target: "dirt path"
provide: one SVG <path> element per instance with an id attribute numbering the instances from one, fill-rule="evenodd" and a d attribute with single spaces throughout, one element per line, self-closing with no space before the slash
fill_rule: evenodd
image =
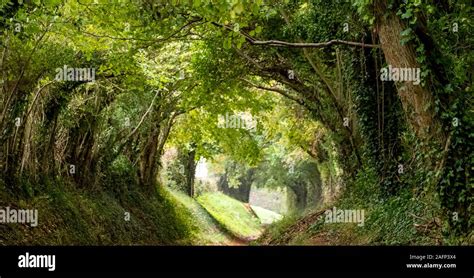
<path id="1" fill-rule="evenodd" d="M 228 241 L 223 243 L 225 244 L 222 245 L 229 246 L 245 246 L 249 245 L 249 241 L 245 241 L 245 240 L 233 237 Z"/>

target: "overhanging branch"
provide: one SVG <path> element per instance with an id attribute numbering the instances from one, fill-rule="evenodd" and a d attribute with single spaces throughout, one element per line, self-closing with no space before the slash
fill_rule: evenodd
<path id="1" fill-rule="evenodd" d="M 277 40 L 258 40 L 254 38 L 247 33 L 239 29 L 239 32 L 250 44 L 255 45 L 267 46 L 276 47 L 304 48 L 319 48 L 328 47 L 334 45 L 345 45 L 361 47 L 368 48 L 378 48 L 381 46 L 377 44 L 369 44 L 357 42 L 340 40 L 339 39 L 335 39 L 328 41 L 324 42 L 310 43 L 306 43 L 300 42 L 296 43 Z M 227 25 L 224 25 L 214 22 L 211 23 L 216 26 L 222 27 L 230 31 L 234 32 L 233 28 Z"/>

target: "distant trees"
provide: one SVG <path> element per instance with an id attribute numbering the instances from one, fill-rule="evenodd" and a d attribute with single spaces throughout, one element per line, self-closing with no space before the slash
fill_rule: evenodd
<path id="1" fill-rule="evenodd" d="M 219 190 L 229 196 L 241 201 L 241 202 L 248 203 L 250 199 L 250 193 L 255 176 L 256 169 L 252 167 L 247 167 L 240 165 L 232 161 L 226 163 L 224 172 L 219 178 L 217 184 Z"/>

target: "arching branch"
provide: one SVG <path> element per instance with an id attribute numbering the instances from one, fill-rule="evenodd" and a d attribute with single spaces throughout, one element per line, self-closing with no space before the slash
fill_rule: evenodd
<path id="1" fill-rule="evenodd" d="M 368 48 L 379 48 L 381 45 L 373 44 L 367 44 L 358 42 L 339 40 L 340 39 L 335 39 L 328 41 L 324 42 L 310 43 L 298 42 L 298 43 L 282 41 L 278 40 L 258 40 L 254 38 L 247 33 L 239 29 L 239 33 L 252 45 L 256 45 L 276 47 L 304 48 L 319 48 L 328 47 L 334 45 L 345 45 L 361 47 Z M 224 28 L 230 31 L 234 32 L 233 28 L 227 25 L 223 25 L 218 23 L 212 22 L 213 25 Z"/>

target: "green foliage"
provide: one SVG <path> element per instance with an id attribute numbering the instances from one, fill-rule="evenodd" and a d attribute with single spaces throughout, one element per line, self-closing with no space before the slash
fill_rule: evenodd
<path id="1" fill-rule="evenodd" d="M 360 54 L 349 54 L 351 58 L 351 62 L 348 66 L 348 79 L 353 83 L 351 87 L 357 113 L 357 123 L 361 130 L 361 134 L 364 140 L 363 150 L 363 160 L 376 169 L 379 177 L 383 195 L 394 195 L 397 190 L 405 186 L 400 181 L 400 176 L 404 171 L 403 169 L 399 170 L 399 167 L 404 167 L 403 158 L 403 148 L 401 140 L 403 132 L 406 124 L 404 120 L 402 105 L 397 96 L 396 88 L 392 84 L 385 82 L 379 82 L 376 70 L 367 69 L 366 75 L 356 74 L 359 70 L 377 62 L 378 56 L 382 53 L 364 51 Z"/>
<path id="2" fill-rule="evenodd" d="M 421 65 L 425 76 L 430 76 L 430 80 L 425 83 L 433 93 L 434 101 L 434 109 L 442 124 L 442 134 L 445 138 L 434 138 L 445 143 L 446 150 L 441 159 L 444 164 L 440 174 L 431 168 L 432 174 L 440 176 L 436 186 L 444 209 L 445 219 L 457 234 L 466 236 L 468 232 L 472 230 L 474 219 L 471 212 L 473 200 L 472 193 L 474 181 L 472 174 L 473 161 L 471 156 L 465 156 L 473 152 L 474 116 L 472 109 L 459 109 L 463 107 L 472 107 L 472 95 L 466 92 L 472 92 L 472 75 L 464 74 L 470 71 L 474 57 L 472 49 L 473 39 L 468 33 L 472 26 L 471 16 L 473 7 L 462 1 L 436 8 L 434 3 L 429 2 L 413 1 L 402 5 L 398 8 L 398 12 L 401 17 L 414 31 L 414 44 L 416 48 L 417 58 Z M 429 146 L 432 152 L 440 152 L 439 145 Z M 419 23 L 419 19 L 424 19 L 424 14 L 431 14 L 427 22 Z M 453 218 L 453 214 L 458 216 Z M 449 234 L 447 229 L 445 234 Z"/>
<path id="3" fill-rule="evenodd" d="M 128 159 L 125 155 L 119 155 L 111 164 L 106 174 L 101 182 L 108 191 L 114 192 L 118 198 L 122 198 L 134 190 L 138 186 L 138 182 L 134 177 L 137 170 Z"/>
<path id="4" fill-rule="evenodd" d="M 472 233 L 474 116 L 472 108 L 472 66 L 473 62 L 472 7 L 468 1 L 350 1 L 300 0 L 266 1 L 258 0 L 128 1 L 58 0 L 17 2 L 0 0 L 1 73 L 0 98 L 0 179 L 5 199 L 40 206 L 51 219 L 45 229 L 59 228 L 59 237 L 47 236 L 41 243 L 97 243 L 101 244 L 132 243 L 135 236 L 125 235 L 129 228 L 137 234 L 138 242 L 167 244 L 186 241 L 191 234 L 190 212 L 199 214 L 205 229 L 194 233 L 195 238 L 213 229 L 207 216 L 189 199 L 181 197 L 182 205 L 155 186 L 159 170 L 167 177 L 162 184 L 178 189 L 184 184 L 184 176 L 179 170 L 183 157 L 164 168 L 160 160 L 166 149 L 196 150 L 195 159 L 206 158 L 228 175 L 230 187 L 237 187 L 249 176 L 250 184 L 267 188 L 283 187 L 292 190 L 304 208 L 324 207 L 323 192 L 346 186 L 343 197 L 336 203 L 345 206 L 366 206 L 370 217 L 363 229 L 337 228 L 348 240 L 352 232 L 359 242 L 379 244 L 433 243 L 442 225 L 447 243 L 465 243 Z M 398 16 L 404 26 L 401 43 L 413 49 L 418 63 L 422 70 L 422 87 L 432 95 L 425 107 L 435 111 L 435 126 L 425 127 L 433 136 L 422 141 L 406 126 L 403 108 L 405 96 L 391 84 L 378 82 L 379 69 L 385 65 L 383 49 L 371 49 L 338 44 L 320 48 L 275 47 L 271 44 L 256 46 L 253 41 L 275 40 L 293 43 L 339 40 L 377 44 L 374 8 L 381 3 L 388 3 L 383 16 Z M 222 226 L 241 237 L 255 237 L 260 228 L 242 204 L 218 194 L 205 194 L 199 199 Z M 95 68 L 97 77 L 93 83 L 55 81 L 55 70 L 65 65 L 80 68 Z M 258 122 L 255 130 L 218 127 L 218 117 L 239 112 L 250 113 Z M 132 210 L 131 228 L 122 223 L 112 224 L 125 208 Z M 304 242 L 326 227 L 317 222 L 299 241 Z M 437 226 L 432 233 L 420 232 L 418 228 L 431 223 Z M 19 243 L 21 231 L 17 230 L 9 239 Z M 46 231 L 26 231 L 28 243 L 32 234 Z M 68 172 L 69 166 L 77 166 L 77 173 Z M 237 216 L 222 209 L 236 209 Z M 41 205 L 38 196 L 49 201 Z"/>

